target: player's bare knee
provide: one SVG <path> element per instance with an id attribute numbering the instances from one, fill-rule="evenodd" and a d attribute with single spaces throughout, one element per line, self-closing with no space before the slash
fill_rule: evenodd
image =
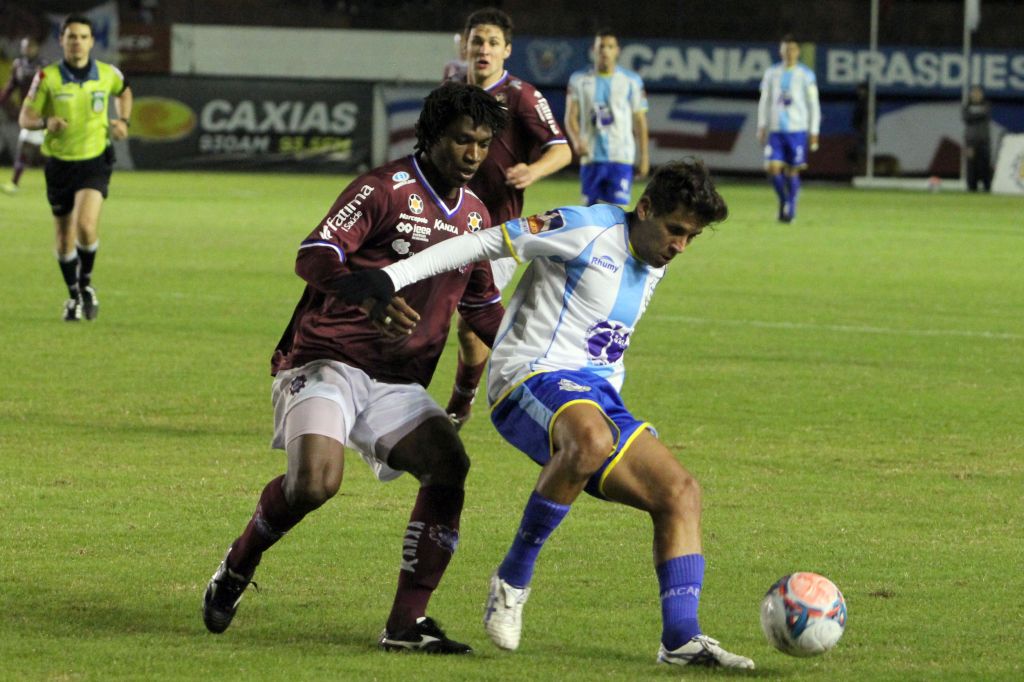
<path id="1" fill-rule="evenodd" d="M 657 502 L 657 507 L 664 512 L 676 516 L 691 517 L 700 515 L 701 509 L 702 492 L 699 482 L 692 476 L 685 471 L 662 482 L 660 493 L 661 499 Z"/>
<path id="2" fill-rule="evenodd" d="M 286 500 L 291 508 L 296 511 L 309 512 L 321 506 L 328 500 L 337 494 L 341 483 L 340 471 L 336 476 L 332 471 L 305 471 L 294 474 L 286 474 L 283 485 Z"/>
<path id="3" fill-rule="evenodd" d="M 460 444 L 458 447 L 450 447 L 433 451 L 425 463 L 426 465 L 421 475 L 417 476 L 422 482 L 429 478 L 429 482 L 448 485 L 461 486 L 468 474 L 470 467 L 470 459 Z"/>
<path id="4" fill-rule="evenodd" d="M 598 471 L 613 450 L 614 443 L 608 430 L 603 428 L 586 428 L 578 431 L 574 440 L 567 446 L 561 449 L 556 455 L 561 460 L 560 464 L 562 469 L 575 480 L 585 480 Z"/>

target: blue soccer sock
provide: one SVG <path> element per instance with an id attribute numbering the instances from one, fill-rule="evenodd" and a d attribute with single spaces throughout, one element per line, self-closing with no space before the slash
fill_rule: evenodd
<path id="1" fill-rule="evenodd" d="M 771 174 L 771 179 L 773 187 L 779 199 L 780 206 L 786 203 L 788 199 L 787 190 L 788 188 L 785 175 L 781 172 L 776 174 Z"/>
<path id="2" fill-rule="evenodd" d="M 657 566 L 656 571 L 659 583 L 663 624 L 662 643 L 669 652 L 676 649 L 697 635 L 701 634 L 697 614 L 705 567 L 704 557 L 700 554 L 690 554 L 673 558 Z"/>
<path id="3" fill-rule="evenodd" d="M 556 503 L 542 496 L 535 490 L 531 495 L 524 510 L 522 520 L 511 547 L 498 570 L 499 577 L 514 587 L 521 588 L 528 586 L 531 581 L 536 560 L 545 541 L 566 516 L 571 506 Z"/>
<path id="4" fill-rule="evenodd" d="M 790 206 L 790 212 L 789 217 L 794 219 L 796 212 L 797 199 L 801 186 L 800 176 L 796 174 L 786 176 Z"/>

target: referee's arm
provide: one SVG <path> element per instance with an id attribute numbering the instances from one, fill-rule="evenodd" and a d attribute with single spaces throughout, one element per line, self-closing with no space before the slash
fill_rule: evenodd
<path id="1" fill-rule="evenodd" d="M 133 97 L 131 87 L 126 85 L 121 93 L 115 97 L 114 101 L 117 117 L 112 123 L 112 137 L 119 140 L 127 137 L 133 103 Z"/>

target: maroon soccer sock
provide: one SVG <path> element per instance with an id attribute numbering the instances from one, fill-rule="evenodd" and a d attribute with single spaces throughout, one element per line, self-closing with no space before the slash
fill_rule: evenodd
<path id="1" fill-rule="evenodd" d="M 402 558 L 397 590 L 392 610 L 387 621 L 387 630 L 391 633 L 397 633 L 413 625 L 417 618 L 425 615 L 428 601 L 439 583 L 452 557 L 458 543 L 459 531 L 459 522 L 464 500 L 464 489 L 443 485 L 428 485 L 420 488 L 403 540 Z"/>
<path id="2" fill-rule="evenodd" d="M 251 577 L 259 563 L 263 552 L 267 550 L 304 517 L 306 513 L 297 513 L 292 511 L 286 500 L 283 489 L 283 475 L 270 481 L 264 489 L 253 515 L 242 534 L 233 544 L 228 560 L 228 568 L 240 574 Z"/>

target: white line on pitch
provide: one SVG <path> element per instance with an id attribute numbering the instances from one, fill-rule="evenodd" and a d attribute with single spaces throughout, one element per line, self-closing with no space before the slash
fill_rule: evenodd
<path id="1" fill-rule="evenodd" d="M 838 332 L 904 336 L 957 337 L 1020 341 L 1024 339 L 1024 335 L 1012 333 L 984 331 L 924 329 L 906 329 L 853 325 L 820 324 L 779 321 L 769 321 L 722 319 L 669 315 L 658 315 L 655 319 L 671 321 L 711 325 L 716 324 L 776 329 L 813 329 Z"/>

